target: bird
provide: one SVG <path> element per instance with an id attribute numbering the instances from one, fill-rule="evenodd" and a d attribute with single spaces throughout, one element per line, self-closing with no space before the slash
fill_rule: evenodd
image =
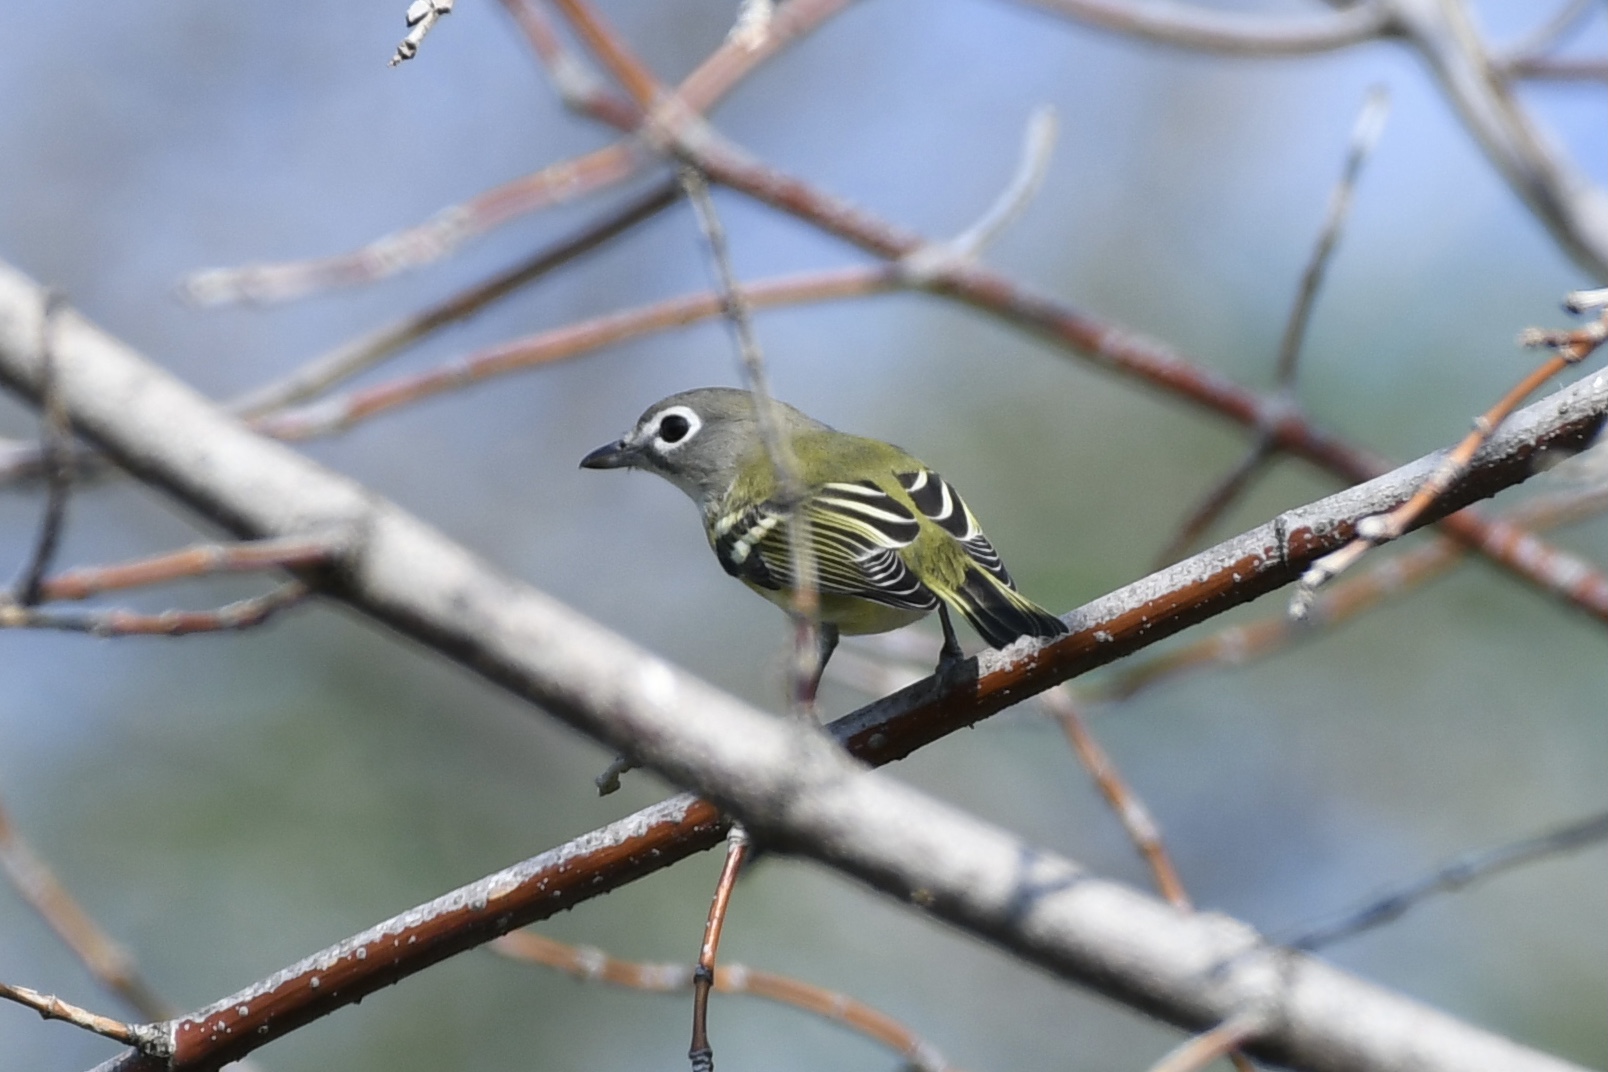
<path id="1" fill-rule="evenodd" d="M 818 626 L 814 678 L 802 691 L 809 704 L 840 635 L 880 633 L 908 625 L 938 610 L 945 634 L 937 670 L 941 674 L 964 659 L 949 613 L 954 610 L 992 647 L 1004 647 L 1023 636 L 1050 638 L 1069 632 L 1064 622 L 1020 593 L 996 550 L 954 487 L 926 465 L 891 443 L 840 432 L 777 400 L 771 410 L 796 459 L 796 481 L 781 480 L 762 437 L 755 396 L 745 389 L 706 387 L 673 394 L 648 407 L 624 436 L 584 455 L 582 469 L 634 469 L 655 473 L 683 491 L 699 506 L 709 544 L 724 571 L 791 614 L 797 589 L 789 518 L 801 517 L 813 554 Z"/>

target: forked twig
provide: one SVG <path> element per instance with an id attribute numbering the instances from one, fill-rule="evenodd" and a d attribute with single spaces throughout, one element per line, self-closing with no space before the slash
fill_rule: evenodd
<path id="1" fill-rule="evenodd" d="M 1439 467 L 1427 478 L 1412 497 L 1388 513 L 1361 519 L 1356 526 L 1356 538 L 1338 550 L 1319 559 L 1304 573 L 1290 602 L 1289 613 L 1299 619 L 1307 613 L 1316 589 L 1351 566 L 1373 547 L 1401 537 L 1434 501 L 1438 499 L 1466 473 L 1475 454 L 1509 415 L 1533 392 L 1561 371 L 1584 360 L 1608 338 L 1608 310 L 1590 324 L 1570 332 L 1548 332 L 1533 328 L 1520 336 L 1521 345 L 1553 349 L 1555 355 L 1531 372 L 1475 421 L 1473 430 L 1445 455 Z"/>
<path id="2" fill-rule="evenodd" d="M 714 969 L 714 990 L 724 994 L 743 994 L 799 1008 L 864 1035 L 896 1051 L 916 1072 L 959 1072 L 935 1048 L 898 1021 L 852 997 L 778 974 L 737 964 L 719 964 Z M 694 971 L 683 963 L 643 963 L 618 960 L 598 949 L 572 946 L 528 930 L 514 931 L 489 944 L 493 951 L 524 962 L 540 964 L 568 973 L 577 979 L 651 992 L 672 993 L 692 988 Z"/>

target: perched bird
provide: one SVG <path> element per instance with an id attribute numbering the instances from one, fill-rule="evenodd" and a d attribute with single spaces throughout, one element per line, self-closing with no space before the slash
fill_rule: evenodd
<path id="1" fill-rule="evenodd" d="M 699 505 L 709 542 L 724 570 L 766 598 L 791 612 L 796 584 L 788 518 L 794 508 L 807 523 L 819 605 L 820 671 L 841 634 L 877 633 L 905 626 L 938 609 L 945 634 L 939 670 L 962 655 L 947 611 L 956 610 L 990 646 L 1002 647 L 1024 635 L 1049 638 L 1068 632 L 1063 622 L 1018 593 L 999 556 L 956 491 L 937 474 L 895 445 L 841 433 L 778 401 L 773 409 L 797 459 L 801 486 L 796 504 L 783 501 L 782 487 L 760 434 L 754 398 L 747 390 L 703 388 L 672 395 L 649 407 L 625 436 L 586 455 L 580 466 L 591 469 L 634 468 L 656 473 L 681 489 Z"/>

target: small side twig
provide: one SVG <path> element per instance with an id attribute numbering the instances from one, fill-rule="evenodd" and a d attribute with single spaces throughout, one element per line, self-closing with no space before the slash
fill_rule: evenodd
<path id="1" fill-rule="evenodd" d="M 33 1009 L 44 1019 L 62 1021 L 128 1046 L 140 1046 L 143 1037 L 134 1025 L 97 1014 L 49 995 L 28 988 L 0 982 L 0 998 Z"/>
<path id="2" fill-rule="evenodd" d="M 748 995 L 801 1009 L 871 1038 L 899 1054 L 914 1072 L 960 1072 L 931 1044 L 899 1022 L 847 994 L 829 990 L 787 976 L 737 964 L 720 964 L 715 967 L 714 990 L 723 994 Z M 571 946 L 528 930 L 510 932 L 489 945 L 493 951 L 514 959 L 557 969 L 585 982 L 601 982 L 636 990 L 665 993 L 683 992 L 693 987 L 693 969 L 683 963 L 642 963 L 619 960 L 596 948 Z"/>
<path id="3" fill-rule="evenodd" d="M 1466 854 L 1420 879 L 1404 884 L 1331 921 L 1298 932 L 1289 937 L 1277 940 L 1276 944 L 1303 951 L 1316 951 L 1393 921 L 1434 896 L 1454 892 L 1509 870 L 1608 840 L 1608 811 L 1563 826 L 1494 848 Z"/>
<path id="4" fill-rule="evenodd" d="M 1555 355 L 1531 372 L 1474 422 L 1474 429 L 1445 456 L 1440 466 L 1427 478 L 1412 497 L 1389 513 L 1363 518 L 1356 524 L 1356 538 L 1336 551 L 1317 560 L 1302 577 L 1288 608 L 1292 617 L 1304 618 L 1318 588 L 1354 564 L 1373 547 L 1401 537 L 1429 506 L 1464 476 L 1474 455 L 1504 421 L 1533 391 L 1567 368 L 1584 360 L 1608 338 L 1608 310 L 1593 322 L 1575 331 L 1553 332 L 1531 329 L 1520 335 L 1521 346 L 1551 348 Z"/>
<path id="5" fill-rule="evenodd" d="M 712 901 L 693 977 L 694 992 L 692 1038 L 689 1050 L 689 1058 L 693 1072 L 714 1072 L 713 1050 L 708 1038 L 707 1019 L 709 996 L 715 983 L 716 961 L 732 892 L 749 848 L 749 838 L 741 825 L 733 824 L 727 836 L 727 853 Z"/>
<path id="6" fill-rule="evenodd" d="M 40 601 L 42 582 L 59 548 L 73 481 L 71 437 L 68 415 L 59 390 L 54 331 L 65 300 L 57 291 L 46 290 L 40 324 L 40 386 L 42 417 L 40 447 L 42 467 L 46 480 L 46 501 L 34 547 L 12 591 L 12 600 L 23 607 L 32 607 Z"/>
<path id="7" fill-rule="evenodd" d="M 1236 1056 L 1236 1066 L 1249 1069 L 1249 1064 L 1242 1064 L 1244 1058 L 1237 1053 L 1239 1047 L 1252 1040 L 1265 1025 L 1265 1015 L 1259 1011 L 1247 1011 L 1231 1018 L 1215 1027 L 1191 1038 L 1173 1050 L 1151 1068 L 1149 1072 L 1196 1072 L 1223 1056 Z"/>
<path id="8" fill-rule="evenodd" d="M 84 967 L 100 984 L 123 999 L 139 1016 L 148 1021 L 165 1020 L 176 1013 L 138 972 L 131 955 L 99 926 L 69 893 L 51 869 L 14 828 L 4 808 L 0 804 L 0 868 L 18 894 L 77 957 Z"/>
<path id="9" fill-rule="evenodd" d="M 1184 909 L 1192 908 L 1192 903 L 1166 849 L 1159 826 L 1139 796 L 1130 788 L 1109 756 L 1089 731 L 1073 695 L 1065 685 L 1041 693 L 1041 702 L 1059 723 L 1078 757 L 1132 841 L 1151 869 L 1158 890 L 1169 903 Z"/>
<path id="10" fill-rule="evenodd" d="M 47 579 L 40 587 L 44 600 L 84 600 L 103 593 L 172 582 L 178 580 L 226 573 L 252 572 L 277 568 L 294 569 L 327 564 L 336 548 L 330 541 L 316 538 L 292 537 L 227 544 L 203 544 L 119 564 L 76 568 Z"/>
<path id="11" fill-rule="evenodd" d="M 289 582 L 263 595 L 238 601 L 210 610 L 169 610 L 154 614 L 146 614 L 118 608 L 92 611 L 68 611 L 12 605 L 0 606 L 0 629 L 43 629 L 85 633 L 105 637 L 136 636 L 185 636 L 194 634 L 246 630 L 263 624 L 279 612 L 303 601 L 309 594 L 308 588 L 299 582 Z"/>

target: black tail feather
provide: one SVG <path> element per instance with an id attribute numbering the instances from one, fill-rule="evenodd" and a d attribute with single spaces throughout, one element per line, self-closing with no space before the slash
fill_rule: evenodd
<path id="1" fill-rule="evenodd" d="M 1002 648 L 1023 636 L 1047 638 L 1067 634 L 1068 628 L 1062 621 L 1023 596 L 976 569 L 968 568 L 964 581 L 953 594 L 951 604 L 991 647 Z"/>

